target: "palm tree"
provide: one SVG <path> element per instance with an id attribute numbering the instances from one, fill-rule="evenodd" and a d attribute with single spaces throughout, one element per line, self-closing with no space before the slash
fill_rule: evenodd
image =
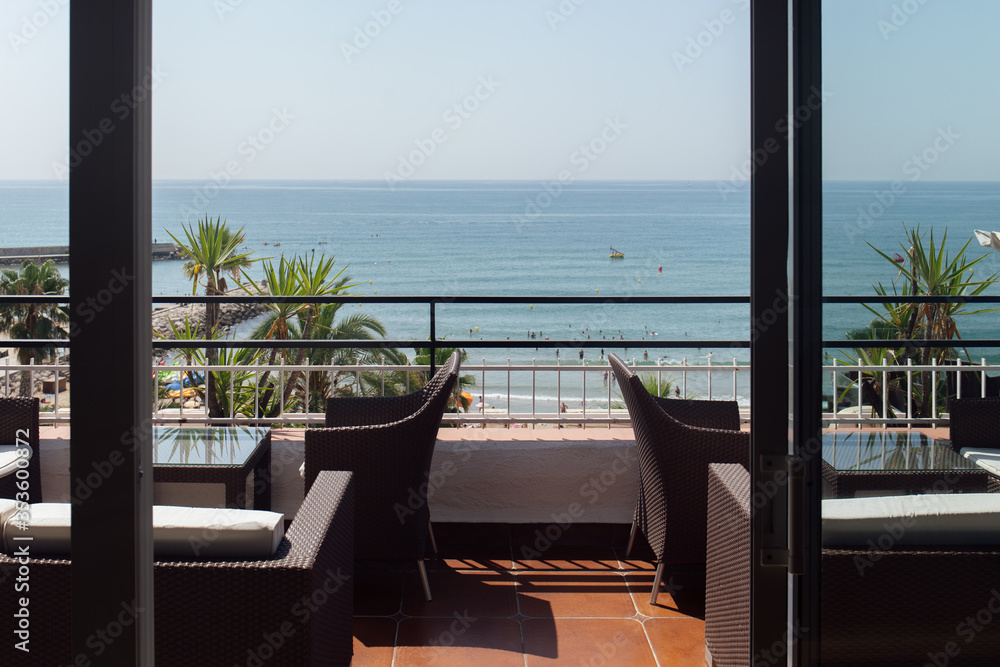
<path id="1" fill-rule="evenodd" d="M 193 281 L 193 294 L 197 294 L 199 286 L 204 286 L 206 296 L 224 295 L 227 290 L 225 275 L 229 274 L 238 282 L 241 271 L 257 260 L 250 257 L 251 253 L 238 252 L 246 238 L 242 228 L 234 232 L 220 216 L 213 222 L 210 217 L 197 221 L 197 232 L 194 227 L 182 226 L 188 243 L 181 241 L 168 230 L 169 235 L 180 248 L 181 254 L 188 258 L 183 268 L 185 275 Z M 223 413 L 214 390 L 214 374 L 209 372 L 207 391 L 208 410 L 211 417 L 221 417 Z M 218 304 L 207 302 L 205 313 L 206 334 L 212 335 L 218 325 Z M 218 350 L 208 349 L 207 358 L 209 364 L 217 364 Z"/>
<path id="2" fill-rule="evenodd" d="M 22 303 L 18 304 L 0 304 L 0 331 L 7 332 L 13 339 L 48 339 L 64 337 L 68 333 L 64 325 L 69 320 L 65 309 L 53 304 Z M 51 260 L 40 264 L 26 259 L 18 270 L 6 269 L 0 272 L 0 293 L 7 295 L 63 295 L 70 281 L 61 276 Z M 19 364 L 28 364 L 33 360 L 37 363 L 43 363 L 54 355 L 55 348 L 50 346 L 31 348 L 18 348 Z M 34 392 L 32 373 L 21 372 L 20 395 L 30 397 Z"/>
<path id="3" fill-rule="evenodd" d="M 998 281 L 998 273 L 993 273 L 980 280 L 974 280 L 974 266 L 987 256 L 968 261 L 965 254 L 971 240 L 966 242 L 953 258 L 946 252 L 947 230 L 937 246 L 932 229 L 926 246 L 919 227 L 908 229 L 904 226 L 906 242 L 901 245 L 907 256 L 901 261 L 870 245 L 881 256 L 898 270 L 897 278 L 904 278 L 899 289 L 893 281 L 891 294 L 881 283 L 874 287 L 878 296 L 899 297 L 902 303 L 884 303 L 884 313 L 865 305 L 885 327 L 896 331 L 891 337 L 904 341 L 915 339 L 949 340 L 962 338 L 955 319 L 959 316 L 993 311 L 997 309 L 967 310 L 966 303 L 906 303 L 905 299 L 912 296 L 952 297 L 957 296 L 977 296 Z M 922 365 L 929 365 L 934 358 L 939 364 L 954 360 L 958 353 L 952 348 L 916 348 L 904 345 L 895 363 L 904 364 L 909 358 Z M 934 387 L 929 372 L 920 372 L 920 414 L 929 414 Z"/>
<path id="4" fill-rule="evenodd" d="M 338 319 L 343 303 L 324 304 L 315 315 L 309 335 L 301 338 L 312 340 L 375 340 L 386 337 L 386 329 L 378 319 L 365 313 L 354 313 Z M 312 363 L 331 366 L 352 365 L 383 364 L 404 366 L 408 363 L 405 354 L 394 348 L 339 348 L 320 347 L 300 350 Z M 356 379 L 354 390 L 358 395 L 400 395 L 406 392 L 406 374 L 401 372 L 362 371 Z M 322 412 L 325 408 L 324 402 L 326 397 L 350 392 L 350 383 L 340 384 L 351 372 L 339 371 L 331 377 L 330 372 L 310 372 L 309 383 L 309 411 Z M 304 329 L 304 322 L 295 329 Z"/>
<path id="5" fill-rule="evenodd" d="M 262 321 L 250 336 L 256 339 L 290 340 L 343 339 L 374 339 L 385 335 L 384 327 L 376 319 L 365 316 L 353 316 L 341 321 L 335 320 L 342 303 L 318 304 L 297 303 L 290 301 L 269 304 L 270 315 Z M 334 273 L 334 258 L 322 254 L 317 258 L 314 253 L 307 259 L 297 257 L 289 260 L 282 256 L 277 265 L 265 261 L 263 269 L 272 296 L 282 296 L 290 298 L 339 295 L 354 286 L 344 272 L 346 268 Z M 359 363 L 348 359 L 359 359 L 365 356 L 354 350 L 332 349 L 312 350 L 300 347 L 294 354 L 290 350 L 273 348 L 269 356 L 268 365 L 274 364 L 279 354 L 294 365 L 301 365 L 308 355 L 311 361 L 321 363 Z M 304 373 L 294 370 L 284 384 L 280 401 L 272 401 L 276 389 L 268 371 L 262 376 L 260 384 L 265 387 L 260 393 L 258 406 L 260 414 L 271 416 L 278 413 L 296 390 L 303 392 Z M 322 386 L 324 381 L 317 377 L 318 384 Z M 251 283 L 250 289 L 260 290 Z M 310 390 L 314 379 L 310 376 Z M 311 397 L 303 397 L 307 402 Z"/>

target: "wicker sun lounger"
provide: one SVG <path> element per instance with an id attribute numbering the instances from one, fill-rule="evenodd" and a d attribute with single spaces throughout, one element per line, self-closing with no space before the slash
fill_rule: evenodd
<path id="1" fill-rule="evenodd" d="M 651 604 L 655 603 L 665 564 L 704 564 L 706 560 L 707 465 L 711 463 L 728 462 L 749 466 L 749 433 L 717 428 L 708 428 L 685 425 L 673 417 L 645 390 L 640 379 L 613 353 L 609 359 L 625 399 L 632 423 L 639 455 L 640 491 L 636 514 L 637 527 L 646 537 L 656 556 L 658 564 L 651 597 Z"/>
<path id="2" fill-rule="evenodd" d="M 288 667 L 350 665 L 353 649 L 353 553 L 354 483 L 350 472 L 325 472 L 318 476 L 273 557 L 255 561 L 200 562 L 157 561 L 154 566 L 155 649 L 157 665 L 223 665 L 248 664 L 253 655 L 262 664 Z M 15 650 L 13 634 L 0 647 L 0 665 L 44 666 L 76 664 L 70 646 L 70 561 L 32 557 L 25 564 L 0 553 L 0 616 L 12 622 L 17 598 L 14 588 L 18 568 L 26 564 L 30 571 L 30 654 Z"/>
<path id="3" fill-rule="evenodd" d="M 1000 549 L 956 545 L 944 547 L 855 548 L 823 549 L 820 635 L 821 665 L 863 665 L 875 667 L 894 665 L 996 665 L 1000 649 Z M 723 464 L 709 466 L 708 554 L 705 627 L 706 646 L 714 667 L 738 667 L 758 663 L 750 657 L 750 476 L 741 465 Z"/>

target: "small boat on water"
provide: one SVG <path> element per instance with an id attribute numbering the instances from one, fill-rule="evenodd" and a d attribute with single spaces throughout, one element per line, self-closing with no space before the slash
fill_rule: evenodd
<path id="1" fill-rule="evenodd" d="M 624 254 L 611 247 L 610 249 L 610 253 L 609 257 L 615 259 L 620 259 L 624 258 Z"/>

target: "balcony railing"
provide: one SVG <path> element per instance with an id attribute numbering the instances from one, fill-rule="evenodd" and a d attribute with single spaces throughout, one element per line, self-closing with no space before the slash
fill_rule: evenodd
<path id="1" fill-rule="evenodd" d="M 472 424 L 627 424 L 628 416 L 606 363 L 510 364 L 489 364 L 484 358 L 480 364 L 463 363 L 462 372 L 477 375 L 472 411 L 446 414 L 445 421 Z M 404 297 L 350 296 L 350 302 L 428 305 L 429 309 L 427 340 L 156 340 L 154 346 L 167 349 L 216 348 L 404 348 L 408 347 L 480 349 L 575 348 L 609 347 L 607 340 L 482 340 L 440 339 L 436 332 L 437 307 L 455 304 L 578 304 L 593 307 L 612 304 L 655 304 L 662 305 L 749 304 L 749 297 L 734 296 L 702 297 L 581 297 L 422 296 Z M 827 425 L 932 425 L 946 421 L 946 408 L 934 393 L 929 416 L 914 416 L 910 401 L 904 412 L 890 416 L 865 416 L 874 412 L 886 415 L 890 406 L 888 392 L 882 392 L 881 405 L 866 403 L 861 378 L 880 378 L 884 387 L 892 374 L 911 397 L 916 375 L 929 372 L 934 387 L 944 374 L 974 371 L 981 375 L 980 389 L 985 396 L 986 373 L 1000 371 L 1000 367 L 983 362 L 973 366 L 867 366 L 836 363 L 824 366 L 830 392 L 823 418 Z M 682 396 L 710 399 L 730 399 L 749 395 L 749 367 L 736 361 L 714 364 L 710 354 L 708 364 L 660 366 L 655 363 L 637 363 L 638 369 L 675 382 Z M 314 372 L 336 374 L 433 372 L 432 366 L 323 366 L 306 363 L 302 365 L 250 366 L 214 365 L 151 367 L 152 376 L 161 384 L 157 373 L 214 372 L 246 373 L 257 378 L 269 370 L 278 376 L 280 386 L 293 371 Z M 166 409 L 154 405 L 154 419 L 164 422 L 273 423 L 301 424 L 322 423 L 322 413 L 298 410 L 292 405 L 280 404 L 277 416 L 234 413 L 218 418 L 208 418 L 204 408 L 186 408 Z M 1000 347 L 1000 340 L 885 340 L 843 341 L 823 341 L 826 348 L 959 347 Z M 330 303 L 331 297 L 221 296 L 154 296 L 153 303 Z M 660 349 L 749 349 L 750 340 L 628 340 L 615 341 L 616 347 Z M 67 377 L 68 365 L 18 365 L 8 356 L 0 366 L 0 392 L 12 394 L 12 374 L 19 371 L 32 373 L 52 371 L 58 388 L 59 377 Z M 43 406 L 42 423 L 69 422 L 69 412 L 55 392 L 51 403 Z M 912 297 L 905 300 L 916 302 L 1000 303 L 1000 297 Z M 899 302 L 900 298 L 827 296 L 822 301 L 827 304 L 859 304 L 886 301 Z M 18 340 L 0 342 L 2 347 L 69 346 L 68 340 Z M 0 302 L 67 303 L 66 297 L 38 296 L 0 296 Z M 536 393 L 540 374 L 555 374 L 556 399 Z M 525 395 L 515 392 L 510 378 L 529 376 L 520 386 L 531 389 Z M 494 397 L 503 406 L 478 409 L 486 397 Z M 845 413 L 840 397 L 846 387 L 849 401 L 854 407 Z M 235 404 L 233 397 L 246 387 L 230 386 L 228 406 Z M 749 404 L 743 406 L 743 421 L 749 421 Z M 960 395 L 962 382 L 953 383 Z M 573 407 L 560 411 L 564 401 Z"/>
<path id="2" fill-rule="evenodd" d="M 474 398 L 468 412 L 448 412 L 444 418 L 447 423 L 478 425 L 533 425 L 537 424 L 582 425 L 628 424 L 628 414 L 607 363 L 492 364 L 463 364 L 461 373 L 474 375 L 477 385 L 467 388 Z M 152 408 L 155 423 L 322 424 L 324 413 L 303 410 L 301 400 L 279 401 L 277 416 L 237 413 L 238 396 L 259 398 L 258 380 L 267 371 L 276 379 L 279 397 L 291 372 L 304 373 L 302 390 L 309 394 L 314 372 L 328 376 L 330 386 L 355 396 L 362 372 L 385 379 L 394 372 L 409 380 L 412 374 L 430 372 L 427 365 L 322 365 L 307 363 L 299 365 L 150 365 L 156 403 Z M 860 385 L 861 376 L 874 377 L 887 385 L 890 374 L 905 377 L 901 382 L 910 396 L 917 375 L 930 372 L 933 386 L 940 386 L 950 374 L 958 397 L 964 397 L 956 373 L 980 375 L 980 395 L 985 395 L 987 374 L 1000 372 L 1000 366 L 983 363 L 977 365 L 847 365 L 839 362 L 823 366 L 833 390 L 831 404 L 822 413 L 825 425 L 887 425 L 932 426 L 947 423 L 947 406 L 934 394 L 931 398 L 931 416 L 914 417 L 911 404 L 891 417 L 870 416 L 877 407 L 885 416 L 890 406 L 887 392 L 882 393 L 882 405 L 874 406 L 866 401 Z M 734 358 L 728 363 L 661 365 L 630 360 L 638 372 L 651 375 L 660 383 L 672 382 L 680 395 L 709 400 L 730 400 L 745 393 L 751 368 Z M 207 372 L 225 372 L 231 380 L 226 388 L 228 415 L 210 419 L 204 406 L 184 408 L 184 377 L 189 373 L 203 376 Z M 50 374 L 56 384 L 68 375 L 69 364 L 15 364 L 7 357 L 0 366 L 0 393 L 13 396 L 18 390 L 17 373 Z M 61 404 L 58 391 L 40 413 L 42 423 L 54 424 L 70 422 L 70 407 Z M 555 386 L 555 395 L 540 396 L 535 390 L 546 375 L 549 379 L 547 386 Z M 181 395 L 172 402 L 165 387 L 174 381 L 182 386 Z M 850 398 L 851 407 L 834 409 L 840 395 Z M 742 420 L 749 423 L 750 405 L 742 405 Z M 496 404 L 479 406 L 482 396 Z M 245 375 L 241 384 L 232 379 L 238 375 Z M 565 412 L 559 410 L 564 403 L 569 406 Z M 177 407 L 164 407 L 176 401 Z M 415 388 L 405 384 L 406 392 Z"/>

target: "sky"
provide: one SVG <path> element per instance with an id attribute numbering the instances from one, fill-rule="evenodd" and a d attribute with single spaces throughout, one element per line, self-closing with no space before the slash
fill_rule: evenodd
<path id="1" fill-rule="evenodd" d="M 456 179 L 553 180 L 568 169 L 578 178 L 636 180 L 729 180 L 748 158 L 750 147 L 750 0 L 154 0 L 153 174 L 156 179 L 346 179 L 357 180 Z M 824 175 L 832 180 L 894 180 L 905 178 L 921 155 L 926 180 L 1000 180 L 1000 126 L 995 121 L 1000 45 L 993 34 L 1000 23 L 1000 4 L 993 0 L 837 0 L 824 3 Z M 0 180 L 64 178 L 68 143 L 68 0 L 4 0 L 0 5 L 0 127 L 5 128 Z"/>

